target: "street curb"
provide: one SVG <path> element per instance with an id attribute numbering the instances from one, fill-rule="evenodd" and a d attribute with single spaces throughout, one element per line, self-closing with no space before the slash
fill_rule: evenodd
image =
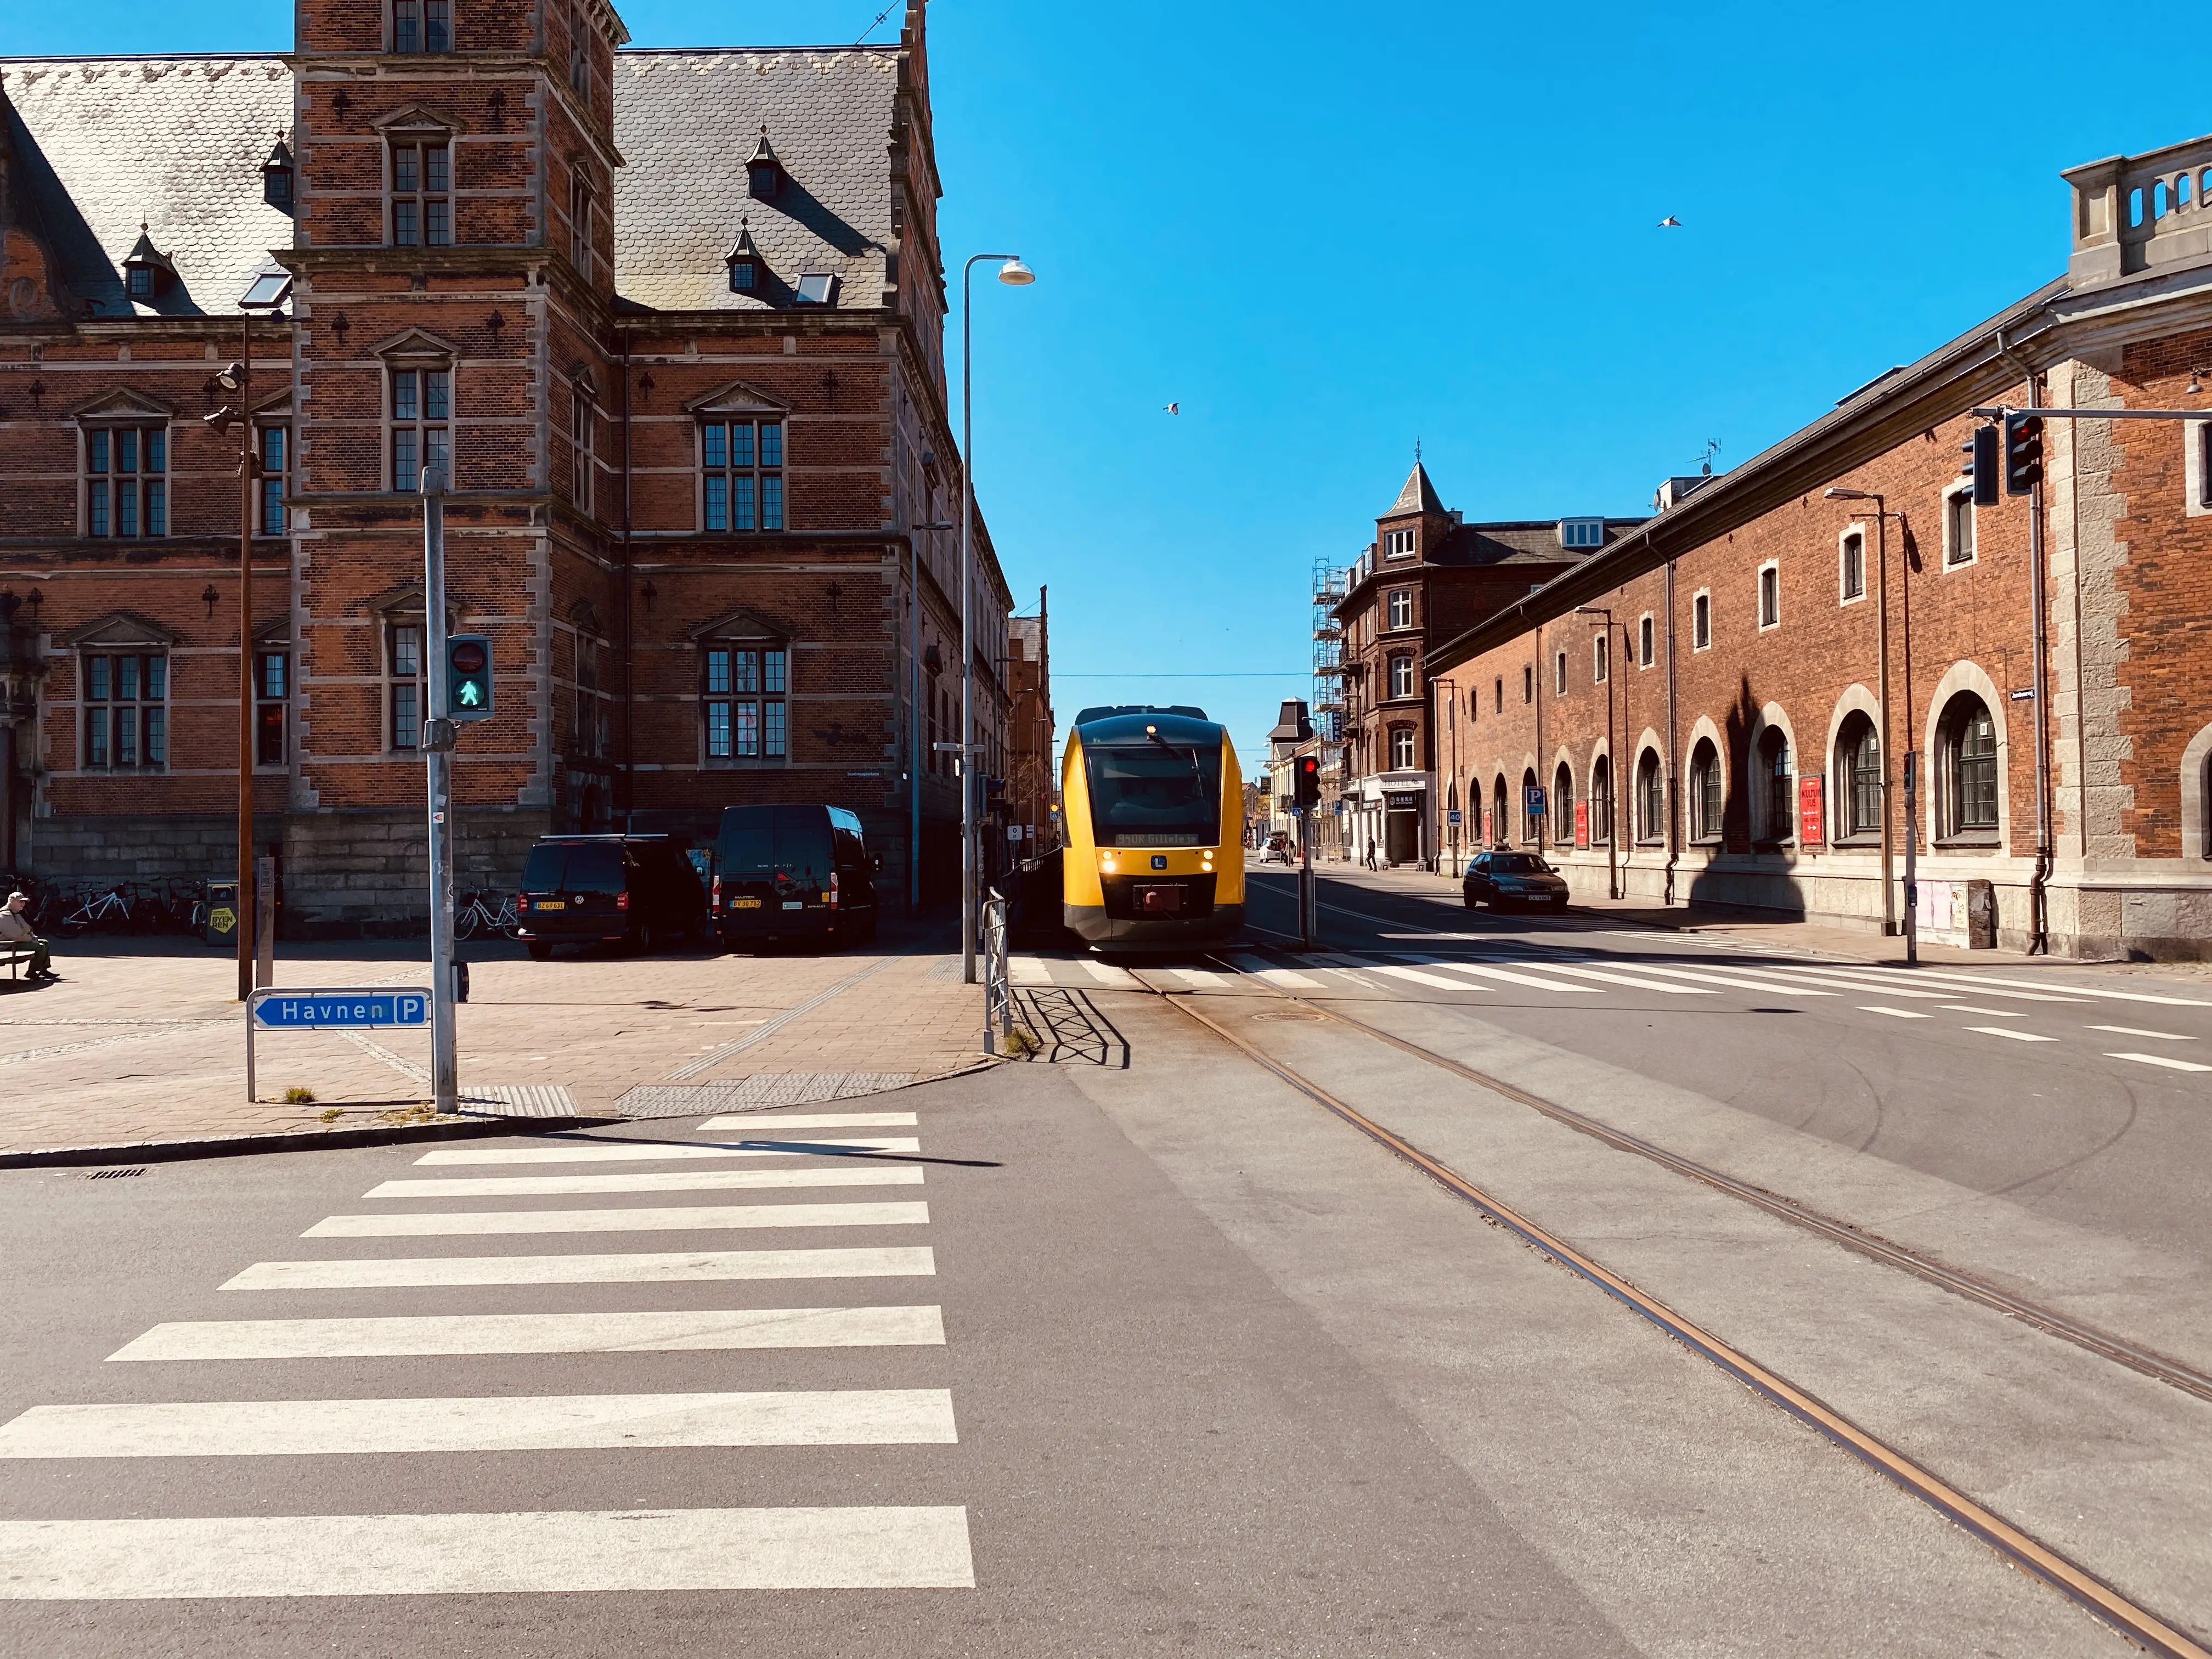
<path id="1" fill-rule="evenodd" d="M 271 1152 L 346 1149 L 413 1142 L 475 1138 L 599 1126 L 629 1120 L 578 1115 L 556 1118 L 504 1119 L 367 1127 L 355 1129 L 291 1132 L 189 1140 L 159 1141 L 100 1146 L 47 1148 L 0 1153 L 0 1169 L 62 1167 L 161 1163 Z"/>

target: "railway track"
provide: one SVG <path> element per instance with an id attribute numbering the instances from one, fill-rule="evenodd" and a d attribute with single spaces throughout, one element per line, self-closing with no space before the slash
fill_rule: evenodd
<path id="1" fill-rule="evenodd" d="M 2170 1659 L 2212 1659 L 2211 1651 L 2091 1571 L 1979 1503 L 1798 1385 L 1716 1336 L 1490 1194 L 1463 1175 L 1206 1013 L 1200 995 L 1154 985 L 1140 972 L 1135 976 L 1146 989 L 1343 1121 L 1411 1164 L 1484 1215 L 1597 1287 L 1981 1540 L 2012 1565 L 2060 1592 L 2147 1650 Z M 2212 1402 L 2212 1376 L 2009 1292 L 1785 1198 L 1736 1179 L 1390 1033 L 1315 998 L 1267 986 L 1266 994 L 1307 1009 L 1619 1149 L 1635 1153 L 1830 1240 L 2187 1393 Z"/>

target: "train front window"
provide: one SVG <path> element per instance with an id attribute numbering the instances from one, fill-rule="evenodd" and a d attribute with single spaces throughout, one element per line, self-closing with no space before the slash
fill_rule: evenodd
<path id="1" fill-rule="evenodd" d="M 1085 748 L 1086 770 L 1096 843 L 1102 847 L 1173 847 L 1215 845 L 1219 840 L 1221 755 L 1218 747 L 1202 750 L 1152 743 L 1143 747 Z"/>

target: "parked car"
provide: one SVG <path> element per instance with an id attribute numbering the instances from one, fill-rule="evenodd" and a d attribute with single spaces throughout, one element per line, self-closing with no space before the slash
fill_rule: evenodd
<path id="1" fill-rule="evenodd" d="M 1472 860 L 1463 878 L 1463 901 L 1469 909 L 1482 902 L 1498 911 L 1519 904 L 1545 904 L 1564 912 L 1569 899 L 1568 884 L 1537 854 L 1497 851 L 1480 854 Z"/>
<path id="2" fill-rule="evenodd" d="M 842 944 L 873 937 L 878 921 L 874 861 L 866 851 L 860 819 L 850 811 L 825 805 L 787 804 L 733 805 L 724 810 L 717 845 L 712 909 L 725 946 L 742 950 L 798 939 Z"/>
<path id="3" fill-rule="evenodd" d="M 711 925 L 707 900 L 681 840 L 664 836 L 575 835 L 544 837 L 533 847 L 526 860 L 517 904 L 521 937 L 534 960 L 547 960 L 556 944 L 619 944 L 642 955 L 658 942 L 676 937 L 701 943 Z"/>

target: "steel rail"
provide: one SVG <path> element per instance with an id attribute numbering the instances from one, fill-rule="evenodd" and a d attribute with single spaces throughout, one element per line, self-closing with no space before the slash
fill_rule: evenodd
<path id="1" fill-rule="evenodd" d="M 1139 982 L 1292 1088 L 1411 1164 L 1527 1243 L 1601 1290 L 1759 1395 L 1795 1416 L 1989 1546 L 2012 1565 L 2054 1589 L 2138 1644 L 2165 1659 L 2212 1659 L 2209 1650 L 2087 1569 L 2035 1538 L 1881 1440 L 1809 1392 L 1729 1345 L 1480 1188 L 1439 1160 L 1199 1011 L 1190 993 L 1168 993 L 1139 979 Z M 1275 993 L 1289 1000 L 1311 1006 L 1308 999 Z M 1435 1060 L 1415 1045 L 1395 1044 Z M 1346 1022 L 1370 1032 L 1363 1022 Z"/>

